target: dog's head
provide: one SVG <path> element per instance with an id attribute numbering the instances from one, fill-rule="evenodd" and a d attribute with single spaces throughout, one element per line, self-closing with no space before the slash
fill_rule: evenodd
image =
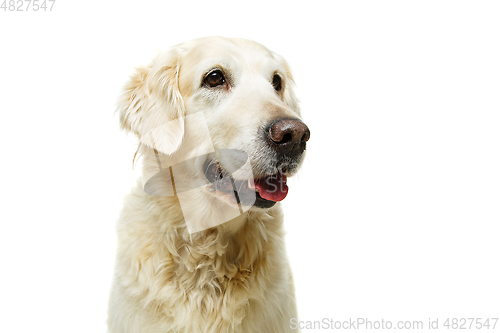
<path id="1" fill-rule="evenodd" d="M 208 182 L 203 185 L 206 193 L 228 204 L 245 203 L 245 194 L 249 191 L 254 194 L 253 208 L 269 208 L 287 195 L 286 177 L 294 174 L 302 162 L 306 145 L 310 135 L 308 127 L 301 120 L 298 102 L 293 90 L 294 83 L 289 66 L 283 58 L 253 41 L 210 37 L 184 43 L 159 54 L 150 66 L 138 69 L 128 83 L 119 104 L 121 126 L 137 135 L 146 148 L 141 154 L 150 156 L 149 162 L 162 168 L 173 163 L 184 163 L 182 168 L 177 169 L 187 177 L 203 175 Z M 235 200 L 233 194 L 235 187 L 241 190 Z M 186 165 L 186 159 L 193 162 Z M 244 172 L 250 170 L 251 176 Z M 247 168 L 242 167 L 248 162 Z"/>

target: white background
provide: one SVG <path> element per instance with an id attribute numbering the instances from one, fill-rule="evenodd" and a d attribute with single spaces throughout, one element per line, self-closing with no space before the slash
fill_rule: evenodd
<path id="1" fill-rule="evenodd" d="M 290 193 L 284 202 L 288 251 L 294 272 L 300 320 L 365 318 L 372 320 L 423 320 L 453 317 L 500 317 L 500 4 L 496 1 L 283 1 L 221 2 L 141 1 L 57 1 L 52 12 L 13 12 L 0 10 L 1 165 L 0 286 L 0 332 L 105 332 L 107 300 L 112 277 L 115 246 L 114 228 L 124 195 L 133 184 L 132 157 L 135 150 L 133 138 L 120 132 L 114 111 L 116 98 L 135 66 L 147 64 L 156 51 L 193 38 L 212 35 L 253 39 L 284 56 L 294 69 L 304 117 L 312 132 L 303 171 L 289 183 Z"/>

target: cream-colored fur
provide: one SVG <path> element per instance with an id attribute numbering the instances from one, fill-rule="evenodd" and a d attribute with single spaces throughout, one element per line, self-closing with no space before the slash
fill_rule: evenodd
<path id="1" fill-rule="evenodd" d="M 282 208 L 279 203 L 270 209 L 253 208 L 230 221 L 193 234 L 188 233 L 177 196 L 152 196 L 144 192 L 142 181 L 138 182 L 127 197 L 117 227 L 118 245 L 114 280 L 109 304 L 108 323 L 110 333 L 224 332 L 267 333 L 291 332 L 290 319 L 297 318 L 292 277 L 285 251 Z M 292 90 L 293 82 L 288 66 L 282 58 L 254 42 L 245 40 L 210 37 L 184 43 L 159 54 L 150 66 L 139 68 L 127 84 L 118 109 L 122 126 L 126 130 L 135 133 L 140 139 L 155 128 L 169 121 L 197 112 L 204 112 L 214 147 L 238 149 L 248 153 L 254 174 L 258 176 L 269 172 L 270 166 L 257 134 L 259 129 L 271 120 L 283 117 L 300 118 L 298 103 Z M 231 71 L 234 84 L 229 90 L 215 92 L 202 87 L 203 74 L 213 66 L 223 67 Z M 213 203 L 220 199 L 207 192 L 199 192 L 188 204 L 191 213 L 209 220 L 218 213 Z M 144 170 L 158 165 L 153 149 L 141 147 Z M 284 79 L 282 92 L 276 93 L 269 81 L 277 71 Z M 182 142 L 182 130 L 173 130 L 169 135 L 174 142 Z M 186 147 L 180 143 L 179 151 Z"/>

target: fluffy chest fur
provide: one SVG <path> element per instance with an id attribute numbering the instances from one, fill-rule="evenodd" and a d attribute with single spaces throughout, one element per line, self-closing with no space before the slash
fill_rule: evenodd
<path id="1" fill-rule="evenodd" d="M 252 212 L 227 223 L 226 228 L 215 228 L 193 235 L 187 233 L 177 199 L 173 197 L 153 197 L 146 194 L 138 187 L 127 197 L 118 228 L 118 250 L 115 282 L 111 299 L 109 318 L 111 332 L 287 332 L 291 318 L 296 318 L 292 283 L 283 243 L 282 216 L 280 205 L 267 212 L 258 213 Z"/>

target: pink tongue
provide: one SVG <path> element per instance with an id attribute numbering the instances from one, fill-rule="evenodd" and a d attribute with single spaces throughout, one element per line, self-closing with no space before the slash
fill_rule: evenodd
<path id="1" fill-rule="evenodd" d="M 274 201 L 282 201 L 286 196 L 288 192 L 288 187 L 286 183 L 287 179 L 285 175 L 281 174 L 278 174 L 261 179 L 255 181 L 255 188 L 259 190 L 259 195 L 263 198 L 267 200 Z"/>

